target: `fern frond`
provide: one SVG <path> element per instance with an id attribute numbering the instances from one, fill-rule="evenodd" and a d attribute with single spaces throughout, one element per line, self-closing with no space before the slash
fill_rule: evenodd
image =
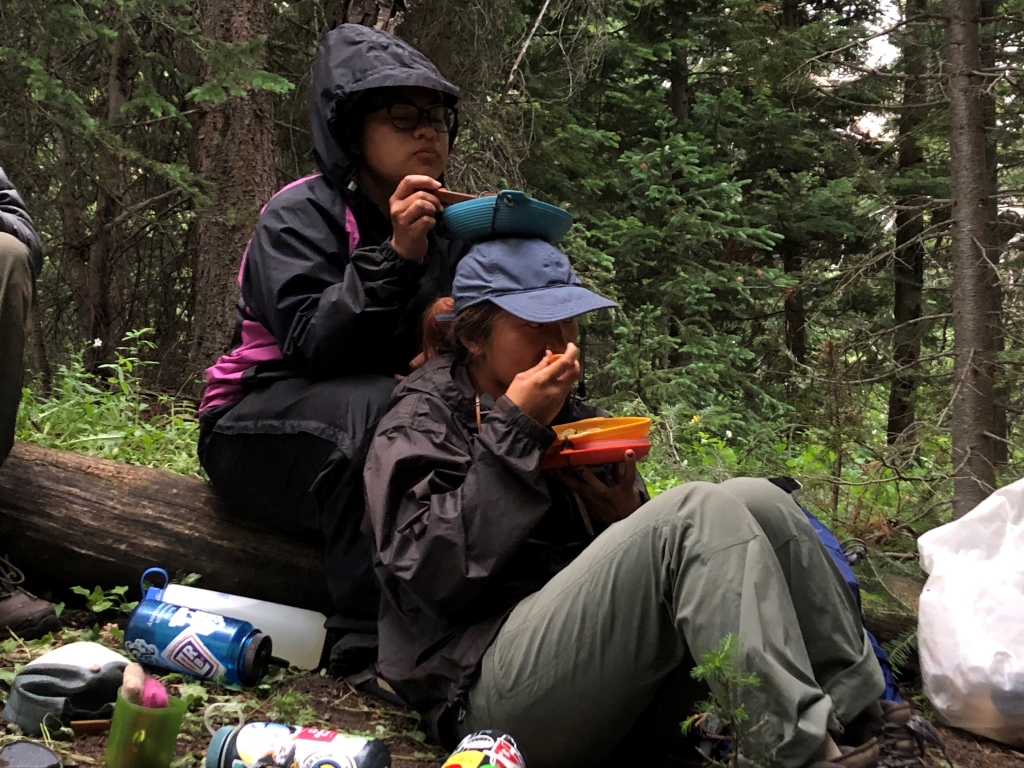
<path id="1" fill-rule="evenodd" d="M 902 674 L 916 652 L 918 648 L 918 628 L 915 626 L 906 630 L 892 641 L 883 645 L 888 655 L 891 666 L 895 674 Z"/>

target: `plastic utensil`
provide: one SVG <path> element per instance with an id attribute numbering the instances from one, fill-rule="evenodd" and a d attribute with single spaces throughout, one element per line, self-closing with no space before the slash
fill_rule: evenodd
<path id="1" fill-rule="evenodd" d="M 166 707 L 155 709 L 138 706 L 126 700 L 119 691 L 113 716 L 105 754 L 106 768 L 168 768 L 174 756 L 177 738 L 186 708 L 185 702 L 179 698 L 169 697 Z"/>
<path id="2" fill-rule="evenodd" d="M 477 196 L 465 193 L 456 192 L 445 189 L 440 189 L 433 194 L 445 205 L 452 205 L 476 199 Z"/>
<path id="3" fill-rule="evenodd" d="M 517 190 L 505 190 L 494 196 L 482 197 L 459 203 L 446 208 L 443 215 L 449 229 L 456 238 L 467 241 L 511 237 L 538 238 L 554 243 L 563 237 L 572 225 L 573 217 L 569 212 L 555 206 L 536 200 Z"/>

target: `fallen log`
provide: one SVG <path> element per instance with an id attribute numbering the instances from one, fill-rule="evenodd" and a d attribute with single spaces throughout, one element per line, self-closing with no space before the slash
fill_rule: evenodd
<path id="1" fill-rule="evenodd" d="M 143 570 L 153 566 L 202 574 L 201 587 L 332 613 L 319 547 L 292 540 L 253 523 L 234 518 L 204 482 L 177 474 L 19 443 L 0 469 L 0 554 L 6 553 L 31 577 L 58 588 L 129 585 L 133 591 Z M 891 613 L 865 603 L 865 624 L 882 642 L 894 639 L 916 623 L 913 616 Z"/>
<path id="2" fill-rule="evenodd" d="M 17 445 L 0 469 L 0 554 L 6 553 L 30 577 L 57 588 L 129 585 L 134 595 L 142 571 L 151 566 L 202 574 L 197 586 L 331 613 L 320 547 L 290 539 L 230 515 L 206 483 L 199 480 L 167 472 L 22 443 Z"/>
<path id="3" fill-rule="evenodd" d="M 872 605 L 868 604 L 863 607 L 864 615 L 864 627 L 883 643 L 895 640 L 917 626 L 917 618 L 913 615 L 880 612 L 873 610 Z"/>

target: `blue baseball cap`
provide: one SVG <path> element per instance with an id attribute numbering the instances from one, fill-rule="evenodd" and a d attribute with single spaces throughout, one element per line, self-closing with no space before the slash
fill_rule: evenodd
<path id="1" fill-rule="evenodd" d="M 450 321 L 467 308 L 488 301 L 524 320 L 538 323 L 557 322 L 599 309 L 617 307 L 617 303 L 584 288 L 574 272 L 565 254 L 544 240 L 507 238 L 480 242 L 473 246 L 458 264 L 453 284 L 454 313 L 437 316 L 440 321 Z"/>

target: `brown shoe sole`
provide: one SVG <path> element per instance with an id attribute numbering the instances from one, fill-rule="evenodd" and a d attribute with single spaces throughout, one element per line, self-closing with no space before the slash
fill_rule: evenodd
<path id="1" fill-rule="evenodd" d="M 12 636 L 16 636 L 24 640 L 32 640 L 40 638 L 48 633 L 57 631 L 62 628 L 60 622 L 54 612 L 50 611 L 34 616 L 27 617 L 14 626 L 6 626 L 0 627 L 0 639 L 5 639 Z"/>

